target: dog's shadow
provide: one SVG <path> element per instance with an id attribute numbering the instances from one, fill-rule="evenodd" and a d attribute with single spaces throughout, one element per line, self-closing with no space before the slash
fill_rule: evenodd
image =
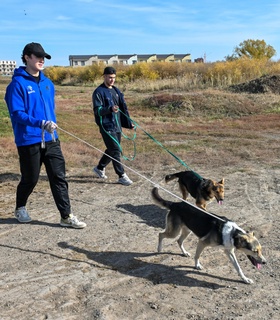
<path id="1" fill-rule="evenodd" d="M 151 227 L 164 229 L 165 227 L 165 218 L 167 213 L 167 209 L 163 209 L 158 206 L 152 204 L 150 205 L 139 205 L 135 206 L 131 204 L 120 204 L 116 206 L 118 210 L 119 210 L 124 213 L 129 212 L 137 216 L 142 219 L 143 223 L 144 222 Z"/>
<path id="2" fill-rule="evenodd" d="M 191 287 L 205 287 L 213 289 L 218 289 L 226 287 L 226 285 L 222 285 L 218 283 L 197 279 L 205 276 L 213 278 L 219 281 L 223 280 L 228 281 L 229 279 L 218 276 L 212 275 L 196 270 L 192 267 L 184 266 L 170 266 L 158 263 L 146 261 L 145 260 L 158 255 L 153 253 L 125 252 L 110 251 L 104 252 L 97 252 L 91 251 L 69 244 L 66 242 L 61 242 L 57 245 L 64 249 L 72 250 L 78 253 L 82 253 L 90 260 L 95 261 L 94 265 L 97 267 L 101 267 L 113 270 L 126 275 L 145 279 L 153 283 L 154 285 L 159 284 L 166 284 Z"/>

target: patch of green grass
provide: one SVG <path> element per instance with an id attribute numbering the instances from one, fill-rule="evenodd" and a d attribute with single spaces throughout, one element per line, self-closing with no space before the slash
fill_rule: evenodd
<path id="1" fill-rule="evenodd" d="M 265 110 L 265 113 L 273 113 L 277 114 L 280 113 L 280 105 L 279 103 L 275 103 L 271 105 L 270 109 Z"/>
<path id="2" fill-rule="evenodd" d="M 8 110 L 5 102 L 1 99 L 0 102 L 0 129 L 1 127 L 0 133 L 0 137 L 1 137 L 13 136 L 11 123 Z"/>

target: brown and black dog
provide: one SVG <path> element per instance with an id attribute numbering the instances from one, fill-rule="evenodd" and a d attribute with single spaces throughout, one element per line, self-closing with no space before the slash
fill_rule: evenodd
<path id="1" fill-rule="evenodd" d="M 260 269 L 262 264 L 266 264 L 266 260 L 262 254 L 262 249 L 259 242 L 252 232 L 247 232 L 242 229 L 235 223 L 225 217 L 221 217 L 201 209 L 184 201 L 180 202 L 173 202 L 162 199 L 158 192 L 158 188 L 154 187 L 152 191 L 152 197 L 157 204 L 169 210 L 166 217 L 166 223 L 165 230 L 159 233 L 158 252 L 162 252 L 162 243 L 164 238 L 174 238 L 180 235 L 177 241 L 184 256 L 191 256 L 184 248 L 183 243 L 190 233 L 194 233 L 199 239 L 195 255 L 195 268 L 201 270 L 202 266 L 199 261 L 200 255 L 206 247 L 223 246 L 223 249 L 244 283 L 249 284 L 254 282 L 244 275 L 235 255 L 235 250 L 243 252 L 257 269 Z"/>
<path id="2" fill-rule="evenodd" d="M 217 202 L 222 205 L 224 198 L 224 177 L 219 183 L 211 179 L 206 179 L 201 177 L 193 171 L 182 171 L 173 174 L 165 175 L 165 181 L 166 183 L 174 179 L 178 179 L 179 187 L 182 193 L 182 197 L 185 201 L 189 194 L 196 200 L 196 205 L 201 208 L 206 210 L 207 203 L 211 201 L 216 198 Z"/>

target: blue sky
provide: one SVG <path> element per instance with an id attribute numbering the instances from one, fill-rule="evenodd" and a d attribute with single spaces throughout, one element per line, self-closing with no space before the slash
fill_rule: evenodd
<path id="1" fill-rule="evenodd" d="M 223 60 L 225 56 L 232 54 L 235 47 L 246 39 L 263 40 L 269 45 L 273 46 L 277 53 L 273 60 L 280 60 L 280 0 L 209 1 L 203 0 L 196 1 L 180 0 L 159 0 L 147 1 L 109 0 L 105 1 L 85 0 L 73 0 L 63 1 L 57 0 L 39 1 L 1 0 L 0 5 L 1 16 L 0 21 L 0 60 L 17 60 L 17 65 L 21 65 L 21 51 L 27 42 L 39 42 L 52 57 L 51 61 L 46 60 L 46 66 L 54 65 L 69 66 L 69 55 L 120 54 L 181 54 L 190 53 L 193 59 L 206 56 L 206 61 L 211 62 Z"/>

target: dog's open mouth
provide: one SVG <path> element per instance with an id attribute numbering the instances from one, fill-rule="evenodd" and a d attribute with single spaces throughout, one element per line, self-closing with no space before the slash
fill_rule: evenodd
<path id="1" fill-rule="evenodd" d="M 217 200 L 218 204 L 221 205 L 223 204 L 223 200 Z"/>
<path id="2" fill-rule="evenodd" d="M 257 261 L 254 257 L 247 255 L 248 258 L 255 267 L 259 270 L 261 269 L 262 265 L 262 264 Z"/>

